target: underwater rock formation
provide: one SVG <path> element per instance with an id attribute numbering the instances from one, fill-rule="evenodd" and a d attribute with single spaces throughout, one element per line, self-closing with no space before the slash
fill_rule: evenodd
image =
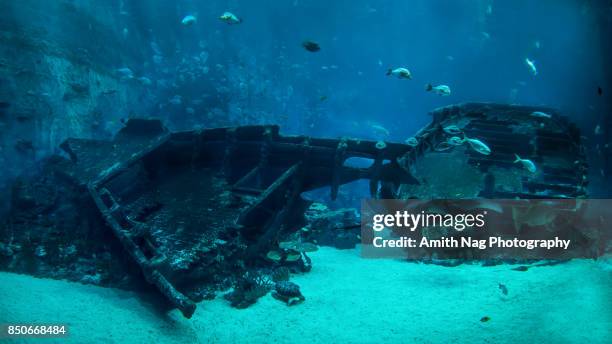
<path id="1" fill-rule="evenodd" d="M 151 105 L 146 88 L 135 82 L 125 82 L 114 72 L 124 64 L 141 64 L 144 59 L 143 50 L 138 47 L 146 44 L 135 36 L 128 42 L 122 36 L 121 15 L 110 6 L 90 1 L 77 2 L 65 1 L 45 2 L 25 0 L 17 2 L 3 1 L 0 6 L 0 104 L 0 161 L 5 167 L 0 172 L 0 191 L 4 192 L 3 183 L 35 165 L 37 159 L 56 152 L 60 143 L 68 137 L 93 137 L 110 138 L 121 126 L 119 119 L 128 113 L 144 113 Z"/>
<path id="2" fill-rule="evenodd" d="M 298 285 L 292 282 L 286 281 L 282 281 L 275 284 L 272 294 L 273 297 L 284 302 L 289 306 L 292 306 L 302 302 L 306 299 L 302 294 Z"/>
<path id="3" fill-rule="evenodd" d="M 325 205 L 321 203 L 314 203 L 305 211 L 305 218 L 309 224 L 301 229 L 305 232 L 304 237 L 308 240 L 324 246 L 332 246 L 341 249 L 347 249 L 354 248 L 361 240 L 359 239 L 360 231 L 360 221 L 358 211 L 354 208 L 331 210 Z"/>

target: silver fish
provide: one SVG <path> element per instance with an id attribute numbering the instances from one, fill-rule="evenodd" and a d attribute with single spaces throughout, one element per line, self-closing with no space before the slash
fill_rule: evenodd
<path id="1" fill-rule="evenodd" d="M 531 73 L 535 76 L 538 74 L 537 69 L 535 65 L 535 61 L 533 60 L 528 59 L 530 58 L 525 58 L 525 62 L 529 69 Z"/>
<path id="2" fill-rule="evenodd" d="M 409 138 L 405 140 L 405 142 L 408 145 L 414 147 L 418 145 L 418 140 L 416 138 L 412 137 Z"/>
<path id="3" fill-rule="evenodd" d="M 409 70 L 405 68 L 401 67 L 400 68 L 390 69 L 389 68 L 386 74 L 387 76 L 391 75 L 401 79 L 412 79 L 412 76 Z"/>
<path id="4" fill-rule="evenodd" d="M 550 118 L 553 117 L 549 114 L 543 112 L 537 111 L 530 113 L 530 116 L 540 118 Z"/>
<path id="5" fill-rule="evenodd" d="M 491 151 L 491 149 L 483 142 L 477 139 L 465 138 L 466 142 L 468 142 L 472 149 L 473 149 L 477 152 L 484 155 L 490 155 Z"/>
<path id="6" fill-rule="evenodd" d="M 446 141 L 451 145 L 456 146 L 458 146 L 462 145 L 465 141 L 465 140 L 457 136 L 454 136 L 450 138 Z"/>
<path id="7" fill-rule="evenodd" d="M 450 87 L 446 85 L 442 85 L 434 86 L 430 84 L 427 84 L 425 88 L 426 91 L 435 93 L 441 96 L 449 96 L 451 93 Z"/>
<path id="8" fill-rule="evenodd" d="M 137 77 L 137 81 L 143 85 L 148 86 L 152 84 L 152 81 L 148 78 L 143 76 L 138 78 Z"/>
<path id="9" fill-rule="evenodd" d="M 197 18 L 195 16 L 191 15 L 186 15 L 181 21 L 182 25 L 186 26 L 190 26 L 196 22 L 197 20 Z"/>
<path id="10" fill-rule="evenodd" d="M 442 142 L 437 145 L 436 146 L 434 149 L 436 152 L 441 152 L 449 150 L 453 148 L 454 146 L 446 142 Z"/>
<path id="11" fill-rule="evenodd" d="M 443 128 L 443 131 L 448 134 L 451 135 L 457 135 L 462 133 L 462 130 L 458 127 L 455 125 L 451 125 Z"/>
<path id="12" fill-rule="evenodd" d="M 237 17 L 237 16 L 230 12 L 225 12 L 218 18 L 221 20 L 231 25 L 232 24 L 238 24 L 242 23 L 242 19 Z"/>
<path id="13" fill-rule="evenodd" d="M 384 136 L 386 137 L 390 135 L 390 134 L 389 130 L 382 126 L 382 125 L 374 123 L 370 123 L 370 126 L 373 130 L 377 136 Z"/>
<path id="14" fill-rule="evenodd" d="M 535 164 L 530 160 L 528 159 L 523 159 L 517 154 L 515 154 L 516 160 L 515 159 L 514 163 L 521 163 L 524 168 L 531 173 L 535 173 L 537 169 L 536 168 Z"/>
<path id="15" fill-rule="evenodd" d="M 135 76 L 134 75 L 131 69 L 127 67 L 123 67 L 116 70 L 116 71 L 121 77 L 131 79 Z"/>

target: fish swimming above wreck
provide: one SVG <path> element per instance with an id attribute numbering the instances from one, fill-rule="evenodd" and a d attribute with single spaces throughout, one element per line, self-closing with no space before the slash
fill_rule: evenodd
<path id="1" fill-rule="evenodd" d="M 535 64 L 535 61 L 528 59 L 530 58 L 525 58 L 525 63 L 533 76 L 537 76 L 538 75 L 538 71 Z"/>
<path id="2" fill-rule="evenodd" d="M 321 50 L 321 49 L 319 44 L 315 42 L 310 40 L 307 40 L 301 43 L 304 48 L 305 49 L 310 52 L 317 52 Z"/>
<path id="3" fill-rule="evenodd" d="M 197 22 L 197 18 L 193 15 L 186 15 L 181 21 L 182 25 L 186 26 L 190 26 Z"/>
<path id="4" fill-rule="evenodd" d="M 553 117 L 549 114 L 540 111 L 536 111 L 532 113 L 531 112 L 531 116 L 541 118 L 551 118 Z"/>
<path id="5" fill-rule="evenodd" d="M 537 169 L 535 165 L 531 160 L 527 159 L 523 159 L 517 154 L 515 154 L 515 158 L 514 163 L 519 163 L 528 171 L 532 173 L 535 173 Z"/>
<path id="6" fill-rule="evenodd" d="M 388 69 L 386 75 L 389 76 L 394 76 L 400 79 L 412 79 L 412 75 L 410 71 L 406 68 L 402 67 L 397 67 L 399 68 L 392 69 Z"/>
<path id="7" fill-rule="evenodd" d="M 473 138 L 467 138 L 466 136 L 465 140 L 471 147 L 473 149 L 477 152 L 484 155 L 489 155 L 491 154 L 491 150 L 488 145 L 483 142 L 480 140 Z"/>
<path id="8" fill-rule="evenodd" d="M 443 96 L 449 96 L 451 93 L 450 87 L 446 85 L 442 85 L 434 86 L 431 84 L 427 84 L 424 89 L 428 92 L 432 92 L 438 95 Z"/>
<path id="9" fill-rule="evenodd" d="M 222 21 L 226 23 L 231 25 L 235 24 L 239 24 L 242 23 L 243 20 L 234 14 L 230 12 L 225 12 L 218 18 Z"/>

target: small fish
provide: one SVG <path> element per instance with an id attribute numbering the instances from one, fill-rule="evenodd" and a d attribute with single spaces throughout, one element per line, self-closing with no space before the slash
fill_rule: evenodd
<path id="1" fill-rule="evenodd" d="M 537 69 L 535 65 L 535 61 L 533 60 L 528 59 L 530 58 L 525 58 L 525 62 L 529 69 L 531 73 L 535 76 L 538 74 Z"/>
<path id="2" fill-rule="evenodd" d="M 409 138 L 405 140 L 405 142 L 408 145 L 414 147 L 418 145 L 418 140 L 416 138 L 412 137 Z"/>
<path id="3" fill-rule="evenodd" d="M 382 125 L 374 123 L 371 123 L 370 126 L 372 128 L 376 135 L 383 136 L 389 136 L 390 134 L 389 130 L 382 126 Z"/>
<path id="4" fill-rule="evenodd" d="M 137 81 L 143 85 L 148 86 L 152 84 L 152 81 L 148 78 L 143 76 L 138 78 L 137 77 Z"/>
<path id="5" fill-rule="evenodd" d="M 530 116 L 540 118 L 550 118 L 553 117 L 549 114 L 543 112 L 537 111 L 530 113 Z"/>
<path id="6" fill-rule="evenodd" d="M 462 145 L 465 141 L 465 140 L 457 136 L 454 136 L 450 138 L 446 141 L 451 145 L 456 146 L 458 146 Z"/>
<path id="7" fill-rule="evenodd" d="M 431 84 L 427 84 L 425 88 L 425 90 L 429 92 L 433 92 L 441 96 L 449 96 L 451 93 L 450 87 L 446 85 L 444 85 L 432 86 Z"/>
<path id="8" fill-rule="evenodd" d="M 594 130 L 594 134 L 596 135 L 600 135 L 602 132 L 601 127 L 598 123 L 598 126 L 597 124 Z"/>
<path id="9" fill-rule="evenodd" d="M 450 144 L 447 142 L 441 142 L 435 146 L 434 149 L 437 152 L 443 152 L 452 149 L 454 146 Z"/>
<path id="10" fill-rule="evenodd" d="M 535 173 L 536 171 L 536 167 L 535 165 L 531 160 L 527 159 L 523 159 L 517 154 L 515 154 L 516 160 L 515 159 L 514 163 L 521 163 L 524 168 L 528 171 L 532 173 Z"/>
<path id="11" fill-rule="evenodd" d="M 600 87 L 598 87 L 597 90 L 598 95 L 601 96 L 602 96 L 603 92 L 602 88 Z"/>
<path id="12" fill-rule="evenodd" d="M 506 286 L 504 284 L 498 283 L 498 286 L 502 293 L 502 294 L 507 295 L 508 295 L 508 290 Z"/>
<path id="13" fill-rule="evenodd" d="M 180 105 L 182 102 L 182 97 L 179 95 L 175 95 L 168 101 L 172 104 L 176 105 Z"/>
<path id="14" fill-rule="evenodd" d="M 124 67 L 116 70 L 116 71 L 121 77 L 131 79 L 134 77 L 133 73 L 131 69 L 126 67 Z"/>
<path id="15" fill-rule="evenodd" d="M 230 12 L 225 12 L 218 18 L 221 20 L 231 25 L 234 24 L 239 24 L 243 22 L 243 20 L 232 13 Z"/>
<path id="16" fill-rule="evenodd" d="M 386 74 L 387 76 L 392 75 L 397 77 L 400 79 L 412 79 L 411 73 L 408 69 L 401 67 L 400 68 L 390 69 L 389 68 Z"/>
<path id="17" fill-rule="evenodd" d="M 482 322 L 487 322 L 491 320 L 492 319 L 488 316 L 484 316 L 479 320 Z"/>
<path id="18" fill-rule="evenodd" d="M 458 126 L 454 125 L 448 125 L 450 126 L 443 127 L 443 131 L 448 134 L 451 135 L 458 135 L 462 133 L 462 131 Z"/>
<path id="19" fill-rule="evenodd" d="M 477 139 L 473 139 L 465 137 L 466 142 L 471 146 L 472 150 L 473 149 L 477 152 L 484 155 L 490 155 L 491 153 L 491 149 L 483 142 Z"/>
<path id="20" fill-rule="evenodd" d="M 328 98 L 327 96 L 323 95 L 322 94 L 319 98 L 320 101 L 322 102 L 327 100 Z"/>
<path id="21" fill-rule="evenodd" d="M 197 22 L 197 18 L 195 16 L 191 15 L 186 15 L 181 21 L 182 25 L 186 26 L 190 26 L 195 23 Z"/>
<path id="22" fill-rule="evenodd" d="M 303 42 L 302 45 L 307 51 L 312 52 L 317 52 L 321 49 L 319 44 L 313 41 L 307 40 Z"/>

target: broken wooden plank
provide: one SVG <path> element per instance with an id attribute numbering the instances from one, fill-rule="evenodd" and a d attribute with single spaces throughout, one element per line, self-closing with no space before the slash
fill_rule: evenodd
<path id="1" fill-rule="evenodd" d="M 281 210 L 271 214 L 271 217 L 264 227 L 263 233 L 257 238 L 256 242 L 247 249 L 247 256 L 254 257 L 266 251 L 276 240 L 279 233 L 287 223 L 288 217 L 301 193 L 301 186 L 302 182 L 301 175 L 301 164 L 296 164 L 280 177 L 284 180 L 275 188 L 284 194 Z M 281 185 L 288 184 L 283 190 Z M 285 180 L 289 183 L 284 183 Z"/>
<path id="2" fill-rule="evenodd" d="M 159 291 L 187 318 L 191 318 L 196 308 L 195 303 L 181 293 L 157 270 L 153 266 L 142 250 L 132 239 L 128 233 L 119 223 L 115 218 L 111 210 L 102 199 L 100 195 L 95 188 L 94 184 L 88 185 L 88 191 L 102 215 L 104 219 L 111 229 L 113 234 L 119 241 L 123 248 L 141 269 L 147 281 L 156 286 Z"/>

